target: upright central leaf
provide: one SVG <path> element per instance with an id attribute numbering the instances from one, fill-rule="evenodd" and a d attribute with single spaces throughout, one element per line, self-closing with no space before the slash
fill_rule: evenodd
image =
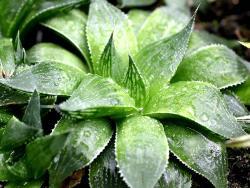
<path id="1" fill-rule="evenodd" d="M 185 28 L 181 31 L 175 35 L 169 38 L 164 39 L 151 44 L 142 49 L 135 57 L 135 61 L 144 78 L 147 78 L 148 84 L 151 88 L 150 87 L 151 96 L 159 90 L 159 88 L 167 84 L 171 79 L 174 75 L 177 69 L 185 54 L 188 44 L 189 39 L 193 28 L 194 17 Z"/>
<path id="2" fill-rule="evenodd" d="M 168 156 L 168 144 L 166 136 L 165 136 L 162 124 L 155 120 L 148 117 L 142 116 L 135 116 L 137 117 L 128 118 L 123 121 L 117 125 L 116 150 L 116 156 L 118 164 L 125 181 L 130 187 L 139 188 L 152 188 L 157 182 L 160 178 L 167 164 Z"/>
<path id="3" fill-rule="evenodd" d="M 128 54 L 134 55 L 137 50 L 137 45 L 136 38 L 132 29 L 130 26 L 127 16 L 124 14 L 117 8 L 110 4 L 104 0 L 93 0 L 90 6 L 89 15 L 87 25 L 87 37 L 93 64 L 94 70 L 97 70 L 98 62 L 103 51 L 112 33 L 114 34 L 114 44 L 118 54 L 120 61 L 116 63 L 112 66 L 112 70 L 114 74 L 114 79 L 121 82 L 127 69 L 129 60 L 128 58 Z"/>

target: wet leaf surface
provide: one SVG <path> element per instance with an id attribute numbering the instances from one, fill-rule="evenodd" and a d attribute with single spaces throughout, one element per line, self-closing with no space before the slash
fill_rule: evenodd
<path id="1" fill-rule="evenodd" d="M 124 120 L 117 125 L 116 146 L 116 159 L 122 176 L 129 187 L 142 187 L 149 188 L 154 186 L 160 178 L 167 164 L 169 152 L 168 143 L 161 123 L 158 122 L 158 121 L 145 116 L 135 116 Z"/>
<path id="2" fill-rule="evenodd" d="M 144 114 L 154 117 L 161 118 L 167 118 L 171 117 L 180 116 L 194 121 L 203 127 L 224 137 L 229 138 L 240 136 L 245 134 L 242 128 L 240 123 L 237 122 L 235 117 L 230 113 L 222 95 L 217 88 L 210 84 L 201 82 L 196 82 L 179 82 L 171 85 L 171 86 L 163 88 L 160 91 L 156 96 L 149 101 L 144 110 Z"/>
<path id="3" fill-rule="evenodd" d="M 50 178 L 50 187 L 58 187 L 66 177 L 71 175 L 75 171 L 85 167 L 91 163 L 101 152 L 108 143 L 111 138 L 112 134 L 112 130 L 110 126 L 108 121 L 100 119 L 101 120 L 85 120 L 81 121 L 62 119 L 58 124 L 56 128 L 53 132 L 53 135 L 59 135 L 65 132 L 69 132 L 69 138 L 64 148 L 63 149 L 52 162 L 52 164 L 49 170 Z"/>
<path id="4" fill-rule="evenodd" d="M 117 167 L 117 163 L 115 159 L 115 150 L 114 143 L 112 140 L 107 147 L 94 161 L 90 166 L 89 178 L 90 184 L 92 188 L 100 188 L 113 187 L 126 188 L 128 187 L 118 172 L 119 170 Z"/>
<path id="5" fill-rule="evenodd" d="M 79 10 L 75 9 L 69 12 L 59 14 L 43 22 L 42 25 L 50 29 L 56 33 L 57 35 L 61 36 L 73 44 L 81 53 L 87 62 L 89 67 L 91 67 L 89 50 L 88 47 L 86 35 L 85 29 L 86 31 L 87 15 L 83 12 Z"/>
<path id="6" fill-rule="evenodd" d="M 117 53 L 120 58 L 120 62 L 113 65 L 113 72 L 115 79 L 118 83 L 122 82 L 125 75 L 124 75 L 127 69 L 129 62 L 128 54 L 134 55 L 137 51 L 137 41 L 132 28 L 129 23 L 127 16 L 120 10 L 109 3 L 103 0 L 93 0 L 90 6 L 89 14 L 87 24 L 87 38 L 90 50 L 92 62 L 94 67 L 98 62 L 103 51 L 112 33 L 113 33 L 114 44 L 117 51 Z"/>
<path id="7" fill-rule="evenodd" d="M 220 188 L 227 188 L 227 177 L 226 179 L 227 170 L 226 149 L 222 144 L 216 143 L 209 140 L 201 134 L 187 127 L 184 127 L 180 125 L 170 124 L 166 123 L 164 126 L 165 132 L 169 142 L 170 151 L 183 163 L 187 166 L 208 179 L 215 187 Z"/>
<path id="8" fill-rule="evenodd" d="M 139 31 L 138 36 L 138 44 L 140 49 L 142 49 L 146 46 L 150 44 L 173 35 L 176 34 L 182 30 L 188 22 L 190 18 L 185 14 L 182 12 L 172 8 L 168 7 L 160 7 L 153 11 L 147 18 Z"/>
<path id="9" fill-rule="evenodd" d="M 164 172 L 162 176 L 155 186 L 153 187 L 156 188 L 167 188 L 165 187 L 172 188 L 191 188 L 192 183 L 191 174 L 189 174 L 189 172 L 183 169 L 178 165 L 173 162 L 170 161 Z"/>
<path id="10" fill-rule="evenodd" d="M 240 84 L 246 80 L 249 74 L 248 70 L 241 61 L 240 57 L 239 57 L 231 50 L 225 46 L 219 45 L 208 45 L 210 46 L 203 47 L 193 52 L 186 57 L 184 59 L 181 63 L 177 70 L 176 74 L 172 82 L 179 81 L 201 81 L 208 82 L 213 84 L 219 88 L 225 88 L 239 84 Z"/>
<path id="11" fill-rule="evenodd" d="M 143 77 L 147 79 L 146 82 L 146 86 L 151 88 L 147 88 L 150 92 L 150 96 L 154 96 L 159 90 L 162 87 L 168 83 L 174 75 L 181 61 L 185 54 L 190 36 L 193 28 L 194 17 L 185 28 L 175 35 L 169 38 L 164 39 L 151 44 L 142 49 L 136 56 L 134 60 L 140 71 Z"/>
<path id="12" fill-rule="evenodd" d="M 82 82 L 79 86 L 73 93 L 71 97 L 66 101 L 59 105 L 60 110 L 64 113 L 69 115 L 75 118 L 82 119 L 88 117 L 101 117 L 105 116 L 118 117 L 123 117 L 131 114 L 136 112 L 135 103 L 133 99 L 129 95 L 126 90 L 117 85 L 112 79 L 108 78 L 104 78 L 96 75 L 89 74 L 84 77 Z"/>

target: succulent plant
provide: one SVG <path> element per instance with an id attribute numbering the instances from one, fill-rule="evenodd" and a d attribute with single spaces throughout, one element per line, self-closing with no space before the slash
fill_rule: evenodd
<path id="1" fill-rule="evenodd" d="M 19 2 L 12 0 L 1 0 L 0 5 L 0 123 L 0 181 L 7 182 L 6 187 L 41 187 L 49 175 L 49 187 L 61 187 L 64 179 L 80 169 L 89 167 L 88 181 L 91 187 L 130 187 L 135 188 L 192 187 L 192 174 L 196 173 L 208 179 L 214 187 L 220 188 L 227 187 L 227 163 L 226 144 L 228 139 L 246 135 L 249 128 L 242 117 L 247 117 L 248 112 L 243 104 L 250 105 L 249 84 L 249 64 L 228 47 L 233 43 L 207 33 L 193 30 L 195 18 L 173 7 L 159 7 L 151 13 L 143 10 L 132 9 L 126 14 L 105 0 L 37 0 L 23 0 Z M 39 24 L 46 29 L 74 50 L 70 51 L 51 41 L 37 43 L 28 50 L 22 47 L 21 41 L 29 40 L 29 33 L 35 31 L 34 26 Z M 45 131 L 49 121 L 44 114 L 49 113 L 54 108 L 60 115 L 60 119 L 49 133 Z M 122 6 L 148 5 L 148 1 L 123 1 Z"/>

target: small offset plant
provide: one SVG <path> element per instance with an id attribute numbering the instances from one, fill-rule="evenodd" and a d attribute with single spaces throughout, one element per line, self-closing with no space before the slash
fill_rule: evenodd
<path id="1" fill-rule="evenodd" d="M 128 187 L 135 188 L 192 187 L 192 174 L 198 174 L 210 181 L 213 186 L 219 188 L 227 187 L 227 163 L 226 144 L 230 147 L 230 140 L 247 134 L 249 128 L 245 122 L 249 113 L 244 105 L 250 105 L 249 64 L 238 56 L 229 47 L 236 44 L 207 33 L 193 30 L 195 15 L 191 17 L 188 12 L 179 10 L 177 6 L 166 6 L 160 7 L 151 12 L 133 9 L 126 14 L 105 0 L 94 0 L 90 2 L 86 0 L 24 0 L 20 1 L 10 0 L 0 0 L 0 160 L 0 181 L 5 182 L 6 187 L 40 187 L 47 184 L 52 188 L 62 187 L 64 180 L 79 169 L 88 168 L 89 185 L 93 188 L 107 187 L 114 188 Z M 23 49 L 21 41 L 29 41 L 29 34 L 36 31 L 33 27 L 39 25 L 54 35 L 57 40 L 37 43 L 29 49 Z M 148 5 L 149 1 L 134 1 L 122 0 L 122 6 Z M 53 127 L 51 132 L 48 127 L 54 117 L 53 108 L 60 115 L 60 119 Z M 62 41 L 64 47 L 58 46 L 58 39 Z"/>

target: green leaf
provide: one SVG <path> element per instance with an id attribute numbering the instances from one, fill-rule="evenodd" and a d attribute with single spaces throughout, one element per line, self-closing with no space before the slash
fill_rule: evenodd
<path id="1" fill-rule="evenodd" d="M 83 4 L 88 2 L 88 0 L 52 0 L 54 1 L 48 0 L 22 0 L 18 2 L 15 0 L 4 0 L 0 2 L 0 25 L 2 25 L 2 32 L 4 36 L 14 37 L 16 34 L 19 27 L 22 36 L 28 29 L 41 20 L 53 15 L 63 10 L 68 9 L 77 5 Z"/>
<path id="2" fill-rule="evenodd" d="M 91 55 L 94 71 L 105 47 L 108 42 L 111 35 L 113 33 L 114 46 L 115 46 L 120 61 L 112 65 L 112 70 L 113 77 L 118 83 L 122 82 L 129 63 L 128 54 L 135 55 L 137 51 L 137 41 L 128 19 L 126 15 L 120 10 L 104 0 L 93 0 L 90 6 L 88 19 L 87 24 L 87 37 Z"/>
<path id="3" fill-rule="evenodd" d="M 4 181 L 13 180 L 11 181 L 15 180 L 15 178 L 14 180 L 15 176 L 13 176 L 9 170 L 6 163 L 6 159 L 4 154 L 2 153 L 0 153 L 0 181 Z"/>
<path id="4" fill-rule="evenodd" d="M 56 128 L 53 132 L 54 135 L 61 134 L 65 132 L 70 132 L 68 140 L 64 148 L 57 156 L 53 161 L 51 166 L 49 170 L 50 178 L 50 188 L 59 187 L 62 182 L 66 177 L 71 175 L 75 171 L 85 167 L 91 163 L 100 153 L 108 143 L 111 138 L 112 134 L 112 130 L 110 125 L 108 121 L 100 119 L 101 120 L 87 120 L 81 121 L 62 119 L 59 123 Z"/>
<path id="5" fill-rule="evenodd" d="M 112 74 L 113 70 L 112 68 L 114 64 L 118 62 L 117 53 L 114 44 L 113 37 L 113 33 L 112 33 L 108 42 L 99 60 L 94 68 L 96 74 L 100 75 L 104 77 L 108 77 L 112 78 Z"/>
<path id="6" fill-rule="evenodd" d="M 188 4 L 188 0 L 165 0 L 165 3 L 170 7 L 174 9 L 177 9 L 183 12 L 188 15 L 190 15 L 190 9 Z"/>
<path id="7" fill-rule="evenodd" d="M 33 139 L 40 134 L 41 134 L 42 130 L 34 127 L 29 126 L 21 122 L 17 119 L 14 117 L 10 119 L 8 123 L 4 129 L 3 133 L 1 134 L 0 143 L 0 150 L 12 150 L 28 142 Z"/>
<path id="8" fill-rule="evenodd" d="M 87 62 L 90 69 L 91 69 L 90 56 L 86 37 L 86 33 L 87 15 L 83 12 L 79 10 L 75 9 L 69 12 L 64 12 L 53 17 L 43 22 L 42 25 L 48 28 L 53 31 L 58 35 L 65 39 L 74 45 L 81 53 Z"/>
<path id="9" fill-rule="evenodd" d="M 239 57 L 231 50 L 225 46 L 219 45 L 211 45 L 204 47 L 200 48 L 187 56 L 184 59 L 178 68 L 175 77 L 173 78 L 173 82 L 180 81 L 202 81 L 209 82 L 220 88 L 225 88 L 239 84 L 245 81 L 249 74 L 247 69 L 241 61 Z"/>
<path id="10" fill-rule="evenodd" d="M 67 139 L 69 135 L 68 133 L 63 133 L 65 134 L 55 135 L 51 135 L 39 138 L 38 138 L 26 146 L 26 154 L 24 158 L 26 166 L 27 166 L 29 175 L 34 178 L 37 179 L 42 176 L 49 167 L 55 157 L 64 146 Z"/>
<path id="11" fill-rule="evenodd" d="M 137 36 L 139 31 L 145 22 L 147 18 L 150 14 L 150 12 L 148 11 L 146 11 L 138 9 L 133 9 L 128 12 L 128 17 L 131 22 L 132 27 L 136 36 Z"/>
<path id="12" fill-rule="evenodd" d="M 25 63 L 26 58 L 26 54 L 25 50 L 22 46 L 22 44 L 20 38 L 19 32 L 18 32 L 13 45 L 15 50 L 15 64 L 18 65 Z"/>
<path id="13" fill-rule="evenodd" d="M 34 0 L 33 0 L 32 7 L 33 8 L 29 7 L 29 11 L 22 24 L 20 28 L 21 33 L 22 35 L 27 32 L 27 30 L 35 24 L 39 22 L 39 21 L 57 14 L 59 12 L 66 9 L 70 10 L 71 8 L 76 6 L 78 5 L 85 4 L 89 2 L 89 0 L 52 0 L 54 1 L 48 0 L 36 0 L 34 3 Z"/>
<path id="14" fill-rule="evenodd" d="M 223 96 L 226 103 L 230 112 L 236 117 L 244 116 L 249 114 L 248 110 L 247 109 L 244 105 L 240 103 L 239 99 L 232 93 L 228 92 L 224 93 L 223 92 Z"/>
<path id="15" fill-rule="evenodd" d="M 5 108 L 1 108 L 0 106 L 0 129 L 3 125 L 4 127 L 12 117 L 13 116 L 11 112 L 7 109 Z"/>
<path id="16" fill-rule="evenodd" d="M 25 92 L 20 91 L 15 89 L 13 89 L 1 83 L 1 78 L 0 80 L 0 106 L 4 106 L 14 104 L 22 104 L 27 103 L 30 97 L 30 94 Z"/>
<path id="17" fill-rule="evenodd" d="M 238 86 L 234 89 L 234 91 L 239 98 L 242 103 L 246 105 L 250 105 L 250 78 L 248 78 L 244 83 Z"/>
<path id="18" fill-rule="evenodd" d="M 32 49 L 28 51 L 27 55 L 27 59 L 30 64 L 36 64 L 27 68 L 15 75 L 10 78 L 6 79 L 0 79 L 0 83 L 13 89 L 20 90 L 26 92 L 32 92 L 36 90 L 40 93 L 44 94 L 55 95 L 70 95 L 73 91 L 80 83 L 85 73 L 85 68 L 81 61 L 75 56 L 69 52 L 56 45 L 48 43 L 42 43 L 35 45 Z"/>
<path id="19" fill-rule="evenodd" d="M 12 40 L 8 38 L 3 38 L 1 39 L 0 40 L 0 79 L 9 77 L 14 73 L 15 69 L 15 61 L 14 50 L 12 42 Z"/>
<path id="20" fill-rule="evenodd" d="M 124 120 L 117 125 L 116 146 L 116 159 L 122 176 L 129 187 L 137 187 L 152 188 L 157 182 L 160 178 L 167 164 L 168 160 L 169 152 L 168 143 L 161 123 L 156 120 L 150 118 L 145 116 L 135 116 L 137 117 L 128 118 Z"/>
<path id="21" fill-rule="evenodd" d="M 0 23 L 1 27 L 0 28 L 2 32 L 3 36 L 9 37 L 13 37 L 15 36 L 22 21 L 24 19 L 32 5 L 33 0 L 21 0 L 17 2 L 16 0 L 1 0 L 0 3 Z"/>
<path id="22" fill-rule="evenodd" d="M 115 159 L 115 153 L 114 142 L 111 142 L 105 149 L 94 161 L 90 166 L 89 177 L 89 183 L 92 188 L 105 188 L 109 187 L 126 188 L 128 187 L 124 181 L 123 181 L 118 172 L 117 163 Z"/>
<path id="23" fill-rule="evenodd" d="M 154 187 L 155 188 L 191 188 L 192 182 L 191 178 L 191 174 L 185 170 L 175 163 L 170 161 L 164 172 L 161 178 Z"/>
<path id="24" fill-rule="evenodd" d="M 40 97 L 36 90 L 35 90 L 29 102 L 27 107 L 26 108 L 22 121 L 26 124 L 32 127 L 39 128 L 37 129 L 42 129 L 42 125 L 40 111 Z"/>
<path id="25" fill-rule="evenodd" d="M 119 6 L 124 7 L 129 7 L 142 6 L 146 6 L 151 5 L 157 1 L 155 0 L 118 0 L 118 1 L 121 5 Z"/>
<path id="26" fill-rule="evenodd" d="M 135 99 L 136 103 L 137 106 L 141 107 L 146 100 L 146 87 L 144 81 L 144 80 L 138 69 L 136 65 L 131 57 L 129 57 L 129 67 L 124 81 L 124 85 L 129 89 L 130 95 L 131 96 Z"/>
<path id="27" fill-rule="evenodd" d="M 147 79 L 146 85 L 150 86 L 149 91 L 150 89 L 150 96 L 154 96 L 162 86 L 166 85 L 171 79 L 174 75 L 177 69 L 185 54 L 190 36 L 193 28 L 194 21 L 194 17 L 185 28 L 181 31 L 175 35 L 169 38 L 164 39 L 151 44 L 142 49 L 135 57 L 135 61 L 143 77 Z"/>
<path id="28" fill-rule="evenodd" d="M 22 183 L 18 182 L 20 183 L 14 183 L 10 182 L 12 183 L 7 183 L 5 186 L 5 188 L 41 188 L 43 183 L 43 181 L 39 180 L 41 181 L 31 181 Z"/>
<path id="29" fill-rule="evenodd" d="M 191 120 L 199 124 L 198 126 L 202 126 L 202 127 L 220 135 L 227 138 L 235 137 L 246 134 L 242 129 L 241 125 L 237 123 L 236 119 L 229 111 L 227 105 L 224 100 L 222 95 L 218 89 L 212 85 L 208 83 L 198 82 L 183 82 L 185 81 L 175 83 L 168 87 L 162 88 L 155 97 L 150 100 L 144 109 L 144 114 L 154 117 L 163 118 L 173 117 L 178 116 L 186 118 Z"/>
<path id="30" fill-rule="evenodd" d="M 138 34 L 138 44 L 140 49 L 142 49 L 146 46 L 160 40 L 171 36 L 181 31 L 186 24 L 188 23 L 189 17 L 184 14 L 180 11 L 167 7 L 160 7 L 152 12 L 143 25 L 140 30 Z M 189 32 L 191 31 L 186 31 Z"/>
<path id="31" fill-rule="evenodd" d="M 218 36 L 213 34 L 206 31 L 194 31 L 191 36 L 189 44 L 188 53 L 192 53 L 193 51 L 205 46 L 213 44 L 221 44 L 229 47 L 230 48 L 234 48 L 239 46 L 238 42 L 234 40 L 229 40 Z"/>
<path id="32" fill-rule="evenodd" d="M 227 176 L 226 178 L 227 170 L 227 164 L 226 151 L 225 147 L 221 144 L 217 143 L 211 141 L 201 134 L 185 126 L 185 127 L 173 124 L 167 123 L 169 124 L 164 125 L 165 132 L 169 142 L 169 146 L 171 151 L 180 161 L 193 170 L 198 173 L 205 177 L 217 188 L 227 188 Z"/>
<path id="33" fill-rule="evenodd" d="M 60 64 L 64 64 L 72 67 L 73 68 L 77 69 L 77 71 L 85 72 L 88 70 L 87 69 L 83 62 L 75 55 L 59 46 L 52 43 L 39 43 L 35 45 L 27 52 L 27 63 L 30 65 L 41 63 L 51 63 L 55 64 L 56 63 Z"/>
<path id="34" fill-rule="evenodd" d="M 137 111 L 134 100 L 130 97 L 126 90 L 117 85 L 113 80 L 109 78 L 105 78 L 95 75 L 87 74 L 83 79 L 83 80 L 79 87 L 75 90 L 70 98 L 65 102 L 59 105 L 60 110 L 62 110 L 65 114 L 69 114 L 73 117 L 82 119 L 86 117 L 92 117 L 90 118 L 107 116 L 118 117 L 123 117 L 131 114 Z"/>

